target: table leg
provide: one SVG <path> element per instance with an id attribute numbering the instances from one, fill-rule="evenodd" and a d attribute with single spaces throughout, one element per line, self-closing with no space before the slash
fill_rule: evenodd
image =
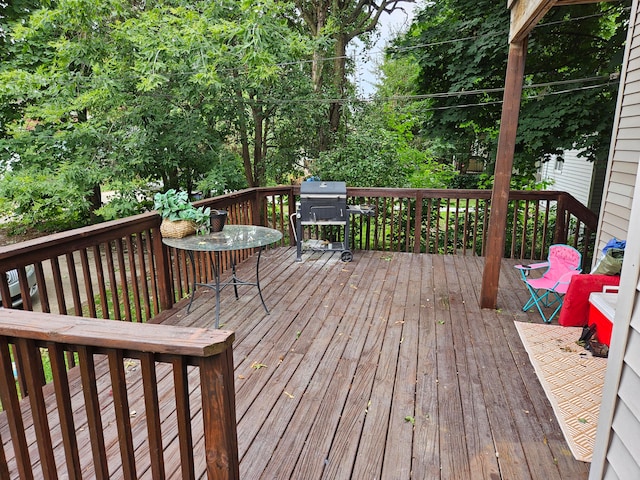
<path id="1" fill-rule="evenodd" d="M 212 265 L 213 275 L 214 275 L 215 285 L 211 285 L 197 282 L 195 260 L 195 256 L 193 251 L 187 250 L 187 254 L 190 260 L 192 266 L 193 282 L 191 296 L 187 310 L 187 314 L 189 313 L 195 296 L 197 285 L 204 286 L 214 289 L 215 290 L 216 300 L 216 313 L 215 328 L 219 328 L 220 308 L 220 274 L 219 270 L 220 258 L 220 252 L 214 252 L 215 260 Z"/>
<path id="2" fill-rule="evenodd" d="M 190 301 L 186 312 L 189 313 L 195 294 L 196 286 L 203 286 L 215 290 L 216 300 L 216 313 L 215 328 L 219 328 L 220 310 L 220 293 L 223 287 L 232 284 L 236 298 L 239 298 L 237 287 L 239 285 L 252 285 L 257 287 L 261 302 L 266 313 L 270 314 L 263 297 L 260 284 L 259 273 L 260 258 L 264 247 L 259 247 L 256 265 L 256 283 L 243 281 L 236 276 L 236 269 L 235 254 L 232 254 L 232 276 L 230 281 L 221 284 L 220 277 L 220 272 L 219 268 L 221 260 L 221 252 L 217 251 L 214 252 L 214 260 L 212 267 L 215 283 L 214 285 L 206 283 L 200 283 L 196 281 L 196 276 L 195 257 L 193 251 L 186 251 L 192 264 L 193 279 L 194 278 Z"/>
<path id="3" fill-rule="evenodd" d="M 265 303 L 261 290 L 259 278 L 259 266 L 261 255 L 262 252 L 264 247 L 260 247 L 259 250 L 257 259 L 256 264 L 256 287 L 257 285 L 259 295 L 263 306 L 267 314 L 271 314 L 270 313 Z"/>
<path id="4" fill-rule="evenodd" d="M 194 252 L 190 250 L 185 250 L 188 256 L 191 264 L 192 269 L 193 281 L 189 304 L 187 308 L 187 314 L 189 313 L 194 299 L 196 288 L 196 274 L 195 259 Z"/>
<path id="5" fill-rule="evenodd" d="M 237 300 L 239 298 L 237 286 L 237 285 L 242 282 L 237 278 L 236 273 L 236 264 L 235 253 L 231 252 L 232 271 L 232 275 L 234 290 L 235 296 Z"/>

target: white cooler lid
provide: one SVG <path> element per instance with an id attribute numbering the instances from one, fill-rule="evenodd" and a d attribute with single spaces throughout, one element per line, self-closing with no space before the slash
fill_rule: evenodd
<path id="1" fill-rule="evenodd" d="M 618 293 L 609 293 L 595 292 L 590 294 L 589 298 L 589 302 L 595 307 L 612 322 L 614 319 Z"/>

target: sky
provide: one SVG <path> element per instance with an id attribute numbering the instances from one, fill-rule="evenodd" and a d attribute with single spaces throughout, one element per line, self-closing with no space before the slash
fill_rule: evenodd
<path id="1" fill-rule="evenodd" d="M 366 98 L 374 94 L 376 89 L 375 85 L 378 79 L 376 62 L 382 61 L 384 49 L 390 39 L 394 38 L 400 32 L 406 31 L 409 27 L 414 16 L 419 10 L 424 0 L 417 0 L 417 3 L 401 3 L 403 11 L 396 9 L 391 15 L 383 14 L 380 19 L 380 37 L 371 50 L 365 52 L 361 43 L 355 41 L 350 53 L 354 57 L 356 65 L 356 72 L 353 79 L 358 89 L 359 96 Z"/>

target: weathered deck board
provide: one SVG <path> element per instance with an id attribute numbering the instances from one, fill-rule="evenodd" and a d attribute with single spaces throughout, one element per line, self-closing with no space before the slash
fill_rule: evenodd
<path id="1" fill-rule="evenodd" d="M 234 352 L 239 455 L 241 478 L 347 479 L 352 478 L 413 479 L 528 479 L 533 478 L 586 479 L 589 465 L 573 459 L 512 322 L 516 320 L 540 322 L 540 316 L 519 310 L 528 297 L 511 262 L 503 261 L 497 311 L 481 310 L 478 303 L 484 259 L 470 256 L 442 256 L 356 251 L 352 263 L 340 263 L 338 254 L 305 253 L 303 262 L 295 262 L 295 249 L 279 248 L 263 252 L 260 271 L 264 298 L 271 313 L 267 316 L 254 287 L 242 287 L 236 300 L 230 287 L 222 291 L 221 324 L 236 333 Z M 157 383 L 166 454 L 175 469 L 166 471 L 168 478 L 180 478 L 175 440 L 175 401 L 167 399 L 174 380 L 161 372 Z M 187 298 L 174 310 L 164 312 L 153 321 L 192 326 L 211 326 L 215 299 L 211 290 L 199 289 L 190 314 L 186 314 Z M 146 428 L 134 418 L 134 448 L 145 450 Z M 255 272 L 255 257 L 237 267 L 239 277 L 249 279 Z M 131 373 L 130 399 L 132 408 L 144 410 L 133 398 L 141 387 Z M 139 479 L 152 477 L 148 460 L 137 465 Z M 198 415 L 200 391 L 196 387 L 192 394 L 192 415 Z M 82 463 L 85 468 L 91 457 L 88 445 L 84 445 Z M 109 378 L 100 381 L 101 396 L 108 395 Z M 192 432 L 201 452 L 203 431 Z M 74 397 L 74 412 L 77 416 L 81 396 Z M 204 472 L 203 460 L 195 466 L 200 477 Z M 119 461 L 118 451 L 113 452 L 113 466 Z M 79 416 L 79 428 L 86 426 Z M 6 440 L 3 423 L 0 432 Z"/>

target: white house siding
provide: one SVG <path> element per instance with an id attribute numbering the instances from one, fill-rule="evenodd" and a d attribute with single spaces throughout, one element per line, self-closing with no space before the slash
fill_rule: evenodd
<path id="1" fill-rule="evenodd" d="M 589 480 L 606 479 L 640 479 L 640 220 L 640 178 L 636 178 L 640 159 L 640 20 L 638 10 L 638 0 L 634 0 L 631 13 L 628 38 L 611 149 L 609 167 L 605 183 L 605 199 L 601 212 L 598 239 L 599 248 L 611 237 L 626 238 L 627 243 L 615 316 L 596 441 Z"/>
<path id="2" fill-rule="evenodd" d="M 566 150 L 563 155 L 562 170 L 558 171 L 556 168 L 556 159 L 555 155 L 549 162 L 544 162 L 541 166 L 541 180 L 546 180 L 553 183 L 547 187 L 548 190 L 563 191 L 570 194 L 584 205 L 588 206 L 590 198 L 590 188 L 592 181 L 593 167 L 593 163 L 588 161 L 581 157 L 578 157 L 579 150 Z"/>
<path id="3" fill-rule="evenodd" d="M 631 204 L 637 168 L 640 157 L 640 28 L 638 24 L 637 0 L 634 0 L 630 20 L 628 42 L 621 78 L 619 94 L 607 173 L 605 181 L 598 233 L 598 251 L 612 238 L 627 239 L 629 224 Z"/>

